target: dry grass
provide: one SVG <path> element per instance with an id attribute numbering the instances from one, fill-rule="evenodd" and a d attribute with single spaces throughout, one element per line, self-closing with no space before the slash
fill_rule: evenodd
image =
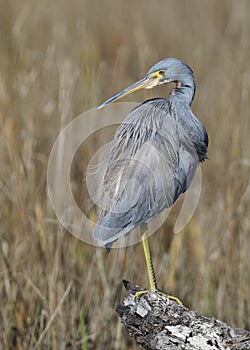
<path id="1" fill-rule="evenodd" d="M 121 283 L 122 277 L 147 287 L 147 281 L 141 245 L 112 251 L 109 257 L 104 251 L 84 244 L 67 233 L 55 219 L 47 197 L 46 186 L 47 163 L 51 148 L 60 129 L 78 114 L 94 106 L 143 75 L 152 64 L 165 57 L 180 57 L 194 68 L 197 79 L 197 93 L 193 109 L 206 126 L 210 134 L 209 161 L 203 165 L 203 189 L 198 208 L 189 225 L 172 239 L 171 231 L 178 211 L 178 205 L 163 228 L 151 238 L 152 247 L 160 287 L 176 295 L 187 305 L 207 315 L 217 317 L 235 326 L 250 328 L 250 242 L 249 238 L 250 228 L 249 140 L 250 80 L 249 66 L 250 58 L 250 4 L 248 0 L 200 1 L 137 1 L 99 1 L 95 0 L 51 1 L 11 0 L 0 4 L 0 121 L 1 125 L 0 150 L 0 230 L 1 234 L 0 259 L 0 343 L 4 349 L 28 349 L 36 346 L 41 349 L 134 349 L 135 347 L 120 324 L 114 309 L 123 294 Z M 72 173 L 72 187 L 80 188 L 86 160 L 92 152 L 95 140 L 76 158 Z M 133 96 L 137 101 L 156 94 L 164 96 L 167 90 L 162 88 Z M 83 192 L 77 195 L 79 200 L 86 198 Z"/>

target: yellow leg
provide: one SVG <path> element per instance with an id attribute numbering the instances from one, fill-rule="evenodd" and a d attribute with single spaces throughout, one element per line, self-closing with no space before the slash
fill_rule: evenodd
<path id="1" fill-rule="evenodd" d="M 150 248 L 148 238 L 148 229 L 147 224 L 142 224 L 141 226 L 142 240 L 147 267 L 149 280 L 150 286 L 150 290 L 157 290 L 157 286 L 155 274 L 153 266 Z"/>
<path id="2" fill-rule="evenodd" d="M 148 229 L 147 224 L 142 224 L 141 227 L 141 232 L 142 240 L 146 262 L 148 273 L 150 288 L 150 290 L 154 291 L 158 291 L 154 269 L 153 266 L 152 258 L 148 239 Z M 182 304 L 179 299 L 173 296 L 169 295 L 167 295 L 163 292 L 160 292 L 160 294 L 164 295 L 168 298 L 175 301 L 176 302 L 180 305 L 182 305 Z M 145 291 L 140 291 L 136 292 L 135 297 L 135 298 L 139 298 L 142 295 L 146 294 L 148 290 L 143 290 Z"/>

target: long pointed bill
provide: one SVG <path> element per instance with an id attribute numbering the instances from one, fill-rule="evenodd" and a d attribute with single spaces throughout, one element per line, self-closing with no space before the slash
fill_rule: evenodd
<path id="1" fill-rule="evenodd" d="M 111 103 L 134 92 L 143 88 L 151 88 L 157 85 L 160 77 L 158 75 L 151 73 L 153 74 L 148 75 L 137 82 L 128 87 L 121 91 L 116 94 L 101 104 L 98 108 L 99 109 Z"/>

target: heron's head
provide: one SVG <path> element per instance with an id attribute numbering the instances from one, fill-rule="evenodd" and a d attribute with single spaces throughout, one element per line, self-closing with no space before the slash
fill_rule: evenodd
<path id="1" fill-rule="evenodd" d="M 136 91 L 144 88 L 149 89 L 166 83 L 175 82 L 177 88 L 181 88 L 183 86 L 194 88 L 195 84 L 194 81 L 194 77 L 192 69 L 182 61 L 174 58 L 167 58 L 155 64 L 147 73 L 145 77 L 128 87 L 113 96 L 101 104 L 99 108 L 101 108 L 110 103 L 115 101 Z"/>

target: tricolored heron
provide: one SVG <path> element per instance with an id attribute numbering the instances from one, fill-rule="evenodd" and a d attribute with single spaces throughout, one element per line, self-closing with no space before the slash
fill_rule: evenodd
<path id="1" fill-rule="evenodd" d="M 195 81 L 193 72 L 189 66 L 180 60 L 173 58 L 167 58 L 155 64 L 142 79 L 118 93 L 104 102 L 99 109 L 131 93 L 143 88 L 150 88 L 172 82 L 176 84 L 167 99 L 161 98 L 149 99 L 132 110 L 117 129 L 113 139 L 108 148 L 100 165 L 101 177 L 98 190 L 101 206 L 98 215 L 98 222 L 92 234 L 100 246 L 106 246 L 108 252 L 111 248 L 112 243 L 139 225 L 141 226 L 142 239 L 148 271 L 151 290 L 158 290 L 148 242 L 148 233 L 147 224 L 157 216 L 163 209 L 171 207 L 179 196 L 187 190 L 193 178 L 198 164 L 207 158 L 208 135 L 204 126 L 194 115 L 190 107 L 195 93 Z"/>

